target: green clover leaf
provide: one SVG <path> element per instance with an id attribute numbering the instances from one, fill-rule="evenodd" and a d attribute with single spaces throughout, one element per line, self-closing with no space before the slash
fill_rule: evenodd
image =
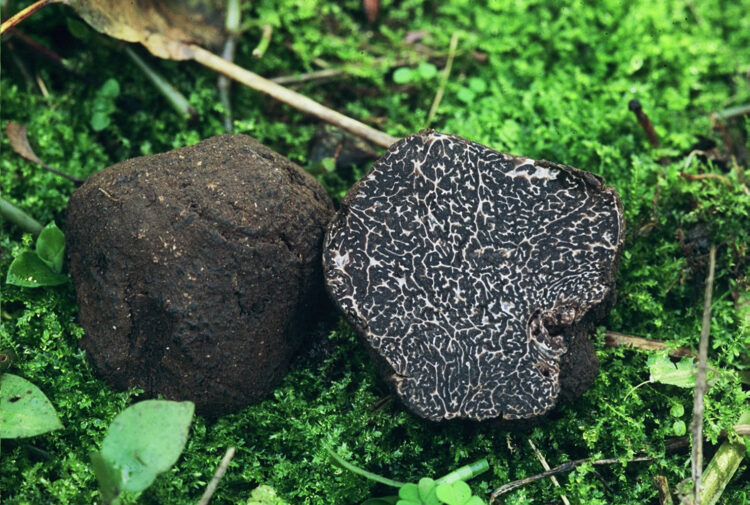
<path id="1" fill-rule="evenodd" d="M 478 497 L 472 495 L 470 487 L 464 481 L 458 481 L 456 482 L 439 484 L 436 489 L 437 498 L 448 505 L 484 505 L 484 502 Z"/>
<path id="2" fill-rule="evenodd" d="M 399 489 L 399 500 L 396 505 L 439 505 L 440 502 L 436 494 L 436 484 L 434 480 L 430 478 L 421 478 L 418 484 L 408 483 L 403 486 Z"/>

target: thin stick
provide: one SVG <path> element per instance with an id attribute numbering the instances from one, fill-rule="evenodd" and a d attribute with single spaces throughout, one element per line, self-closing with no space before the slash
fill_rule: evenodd
<path id="1" fill-rule="evenodd" d="M 191 45 L 187 48 L 192 51 L 194 60 L 209 68 L 225 75 L 251 88 L 264 93 L 307 114 L 311 115 L 336 126 L 356 136 L 369 141 L 376 145 L 387 148 L 399 139 L 375 129 L 320 104 L 309 98 L 281 86 L 275 83 L 226 60 L 196 45 Z"/>
<path id="2" fill-rule="evenodd" d="M 720 446 L 707 466 L 705 471 L 702 476 L 703 487 L 702 494 L 702 500 L 705 505 L 715 505 L 719 500 L 724 490 L 736 472 L 745 456 L 746 452 L 746 447 L 742 440 L 733 443 L 726 439 Z M 750 410 L 746 410 L 740 415 L 739 423 L 750 423 Z M 745 440 L 746 444 L 750 440 Z"/>
<path id="3" fill-rule="evenodd" d="M 454 32 L 451 39 L 447 61 L 441 77 L 441 81 L 426 120 L 425 127 L 428 128 L 436 113 L 443 96 L 446 84 L 450 75 L 457 47 L 458 39 L 458 32 Z"/>
<path id="4" fill-rule="evenodd" d="M 315 80 L 330 78 L 339 76 L 340 75 L 344 75 L 348 73 L 344 68 L 335 68 L 333 69 L 325 69 L 302 74 L 281 76 L 270 79 L 273 82 L 280 85 L 285 84 L 297 84 Z"/>
<path id="5" fill-rule="evenodd" d="M 267 50 L 270 44 L 272 33 L 272 26 L 269 24 L 265 24 L 262 28 L 262 33 L 261 38 L 257 46 L 252 50 L 252 56 L 257 59 L 261 59 Z"/>
<path id="6" fill-rule="evenodd" d="M 179 114 L 186 118 L 194 116 L 196 112 L 190 105 L 186 97 L 162 76 L 153 69 L 136 53 L 129 46 L 124 46 L 124 52 L 146 76 L 154 85 L 157 89 L 168 101 Z"/>
<path id="7" fill-rule="evenodd" d="M 670 349 L 665 342 L 636 336 L 629 335 L 609 330 L 605 334 L 605 344 L 610 347 L 617 347 L 624 346 L 649 351 L 655 351 L 668 349 L 668 354 L 673 357 L 695 357 L 695 355 L 689 348 L 681 347 Z"/>
<path id="8" fill-rule="evenodd" d="M 719 119 L 727 119 L 741 115 L 750 114 L 750 104 L 743 105 L 725 109 L 715 114 Z"/>
<path id="9" fill-rule="evenodd" d="M 550 471 L 551 468 L 543 455 L 535 445 L 531 439 L 528 439 L 528 442 L 545 471 Z M 556 477 L 553 474 L 550 478 L 554 486 L 559 488 L 561 487 Z M 568 498 L 563 494 L 561 494 L 561 499 L 565 505 L 570 505 Z"/>
<path id="10" fill-rule="evenodd" d="M 9 18 L 0 25 L 0 36 L 8 30 L 12 28 L 39 10 L 51 4 L 62 3 L 63 0 L 38 0 L 38 1 L 28 6 Z"/>
<path id="11" fill-rule="evenodd" d="M 30 233 L 36 237 L 42 230 L 42 225 L 37 221 L 20 209 L 5 199 L 0 197 L 0 216 L 12 223 L 20 227 L 25 232 Z"/>
<path id="12" fill-rule="evenodd" d="M 235 447 L 230 447 L 226 452 L 221 462 L 212 479 L 209 483 L 203 495 L 197 505 L 207 505 L 209 502 L 217 486 L 227 469 L 235 453 Z"/>
<path id="13" fill-rule="evenodd" d="M 681 171 L 680 176 L 690 181 L 695 181 L 707 179 L 714 179 L 719 181 L 726 185 L 730 188 L 734 187 L 733 186 L 730 180 L 724 176 L 719 174 L 710 173 L 700 174 L 688 174 Z"/>
<path id="14" fill-rule="evenodd" d="M 533 476 L 517 480 L 499 487 L 490 496 L 490 505 L 500 496 L 515 489 L 536 481 L 559 474 L 569 472 L 581 465 L 588 462 L 596 466 L 620 463 L 621 460 L 614 458 L 591 461 L 591 458 L 586 458 L 582 459 L 569 461 L 557 466 L 552 469 Z M 653 461 L 654 457 L 642 456 L 627 460 L 628 463 L 633 462 Z"/>
<path id="15" fill-rule="evenodd" d="M 703 398 L 707 387 L 706 380 L 707 356 L 711 317 L 711 304 L 716 258 L 716 245 L 712 245 L 709 254 L 709 267 L 705 286 L 704 307 L 698 357 L 698 363 L 694 393 L 694 401 L 692 427 L 692 446 L 691 465 L 693 484 L 693 491 L 694 505 L 701 505 L 701 482 L 703 458 L 703 443 L 702 436 L 704 403 Z"/>
<path id="16" fill-rule="evenodd" d="M 655 483 L 659 494 L 659 501 L 660 505 L 673 505 L 673 501 L 669 487 L 668 481 L 666 477 L 660 473 L 656 475 L 655 479 Z"/>
<path id="17" fill-rule="evenodd" d="M 649 142 L 653 148 L 659 148 L 660 144 L 657 135 L 649 118 L 644 112 L 641 103 L 636 99 L 632 99 L 628 105 L 629 109 L 634 113 L 639 124 L 645 132 Z"/>

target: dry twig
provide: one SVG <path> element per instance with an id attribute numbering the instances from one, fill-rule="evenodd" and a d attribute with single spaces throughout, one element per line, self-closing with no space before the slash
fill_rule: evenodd
<path id="1" fill-rule="evenodd" d="M 549 471 L 552 469 L 549 465 L 541 452 L 535 445 L 531 439 L 528 439 L 528 442 L 545 471 Z M 555 487 L 561 487 L 556 477 L 553 474 L 550 478 L 553 483 Z M 570 505 L 568 498 L 563 494 L 561 494 L 561 499 L 565 505 Z"/>
<path id="2" fill-rule="evenodd" d="M 585 463 L 589 462 L 593 465 L 598 466 L 616 464 L 622 462 L 618 458 L 612 458 L 592 461 L 591 458 L 585 458 L 566 462 L 552 469 L 533 476 L 511 482 L 496 489 L 490 496 L 490 505 L 502 495 L 513 490 L 533 482 L 555 475 L 572 471 L 579 466 Z M 639 456 L 631 459 L 626 462 L 635 462 L 652 461 L 654 458 L 647 456 Z"/>
<path id="3" fill-rule="evenodd" d="M 701 495 L 701 483 L 703 456 L 703 443 L 702 436 L 704 403 L 703 399 L 707 386 L 706 374 L 708 345 L 711 317 L 711 304 L 716 258 L 716 245 L 712 245 L 709 254 L 709 267 L 706 281 L 704 301 L 704 307 L 698 357 L 698 363 L 694 393 L 694 401 L 692 427 L 692 452 L 691 459 L 694 505 L 700 505 Z"/>
<path id="4" fill-rule="evenodd" d="M 243 68 L 231 63 L 199 46 L 191 45 L 187 46 L 192 55 L 193 59 L 203 65 L 227 76 L 249 87 L 262 92 L 307 114 L 311 115 L 336 126 L 354 135 L 369 141 L 376 145 L 386 148 L 399 139 L 373 128 L 322 105 L 309 98 L 288 89 Z"/>
<path id="5" fill-rule="evenodd" d="M 647 351 L 651 351 L 668 350 L 668 354 L 672 357 L 678 358 L 687 357 L 695 357 L 695 355 L 690 349 L 683 347 L 679 347 L 670 349 L 665 342 L 636 336 L 629 335 L 613 331 L 607 330 L 605 336 L 605 344 L 610 347 L 618 347 L 622 346 L 640 349 Z"/>
<path id="6" fill-rule="evenodd" d="M 230 447 L 226 452 L 221 462 L 212 479 L 209 483 L 203 495 L 197 505 L 207 505 L 209 502 L 218 484 L 225 472 L 235 453 L 235 447 Z"/>

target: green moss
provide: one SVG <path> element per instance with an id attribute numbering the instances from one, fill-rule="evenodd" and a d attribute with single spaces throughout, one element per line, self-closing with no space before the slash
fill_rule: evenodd
<path id="1" fill-rule="evenodd" d="M 272 77 L 318 70 L 320 62 L 347 69 L 350 75 L 297 86 L 302 93 L 397 136 L 422 129 L 439 80 L 433 77 L 397 84 L 392 75 L 396 66 L 414 68 L 427 59 L 442 69 L 452 33 L 460 33 L 458 50 L 433 127 L 518 154 L 570 164 L 600 174 L 621 193 L 626 212 L 628 235 L 618 280 L 619 299 L 605 327 L 696 348 L 700 330 L 708 243 L 719 243 L 709 360 L 720 372 L 706 398 L 706 437 L 714 444 L 749 404 L 735 370 L 748 360 L 750 337 L 736 314 L 733 292 L 750 280 L 750 263 L 747 259 L 750 199 L 738 169 L 687 160 L 697 134 L 725 143 L 708 118 L 712 112 L 750 102 L 746 62 L 750 60 L 750 5 L 747 1 L 551 3 L 538 1 L 498 2 L 383 0 L 378 25 L 366 25 L 359 0 L 321 3 L 260 1 L 247 2 L 237 62 L 263 75 Z M 543 471 L 526 442 L 530 437 L 553 466 L 578 457 L 616 457 L 624 460 L 644 451 L 656 461 L 596 468 L 609 490 L 587 465 L 560 477 L 561 489 L 544 480 L 505 495 L 505 504 L 548 503 L 564 493 L 573 503 L 650 503 L 658 499 L 652 476 L 662 472 L 673 487 L 689 474 L 686 450 L 664 453 L 678 419 L 690 424 L 692 391 L 662 384 L 637 385 L 649 379 L 645 353 L 605 347 L 602 327 L 594 338 L 602 368 L 591 390 L 526 433 L 465 424 L 434 426 L 417 420 L 392 401 L 381 403 L 388 393 L 350 329 L 341 324 L 304 353 L 271 398 L 213 423 L 197 417 L 181 461 L 150 489 L 125 503 L 196 503 L 228 446 L 239 449 L 211 503 L 244 503 L 257 485 L 270 484 L 287 503 L 354 503 L 390 491 L 329 464 L 325 446 L 373 472 L 403 480 L 442 475 L 459 465 L 487 456 L 492 470 L 471 481 L 474 492 L 486 496 L 501 484 Z M 79 77 L 22 52 L 27 69 L 45 82 L 50 94 L 44 99 L 16 66 L 4 41 L 0 93 L 3 120 L 27 124 L 32 147 L 46 163 L 81 178 L 129 157 L 163 152 L 223 132 L 215 75 L 193 63 L 160 61 L 136 50 L 185 94 L 199 115 L 192 123 L 179 116 L 115 46 L 76 21 L 71 10 L 55 5 L 24 22 L 22 30 L 60 52 Z M 56 407 L 66 429 L 29 440 L 3 441 L 0 478 L 5 504 L 90 503 L 96 500 L 96 485 L 87 454 L 100 446 L 107 425 L 139 392 L 116 393 L 95 378 L 77 344 L 82 334 L 71 284 L 48 289 L 1 288 L 0 347 L 13 347 L 20 359 L 12 371 L 38 384 Z M 237 132 L 250 134 L 314 172 L 337 200 L 367 167 L 327 174 L 307 161 L 317 122 L 236 84 L 231 93 Z M 43 224 L 55 220 L 64 229 L 66 204 L 75 186 L 12 154 L 7 137 L 1 138 L 0 181 L 4 196 Z M 90 125 L 96 91 L 111 77 L 121 85 L 109 126 L 98 133 Z M 5 222 L 0 235 L 0 278 L 4 278 L 12 257 L 32 240 Z M 626 104 L 637 97 L 654 124 L 663 147 L 653 151 Z M 736 477 L 724 493 L 723 503 L 747 503 L 750 484 Z M 275 27 L 269 48 L 261 61 L 250 56 L 265 22 Z M 728 124 L 746 147 L 750 122 L 745 117 Z M 682 174 L 721 173 L 731 185 L 716 179 L 691 180 Z M 406 42 L 406 36 L 422 31 L 419 44 Z M 674 405 L 683 406 L 684 415 L 675 418 Z"/>

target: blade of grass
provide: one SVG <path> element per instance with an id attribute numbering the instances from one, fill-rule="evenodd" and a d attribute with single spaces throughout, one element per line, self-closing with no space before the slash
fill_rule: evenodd
<path id="1" fill-rule="evenodd" d="M 22 230 L 35 236 L 36 236 L 42 231 L 42 225 L 37 221 L 20 209 L 5 199 L 0 197 L 0 216 L 1 216 L 8 221 L 19 226 Z"/>
<path id="2" fill-rule="evenodd" d="M 456 52 L 459 34 L 456 31 L 452 36 L 450 43 L 449 51 L 446 65 L 442 73 L 440 84 L 427 117 L 425 124 L 425 128 L 428 128 L 432 121 L 436 113 L 442 99 L 447 81 L 450 75 L 454 58 Z"/>
<path id="3" fill-rule="evenodd" d="M 195 115 L 195 111 L 189 104 L 187 98 L 162 76 L 152 68 L 138 55 L 129 47 L 125 45 L 124 50 L 125 54 L 130 58 L 154 85 L 157 89 L 168 101 L 177 112 L 185 118 L 189 118 Z"/>

